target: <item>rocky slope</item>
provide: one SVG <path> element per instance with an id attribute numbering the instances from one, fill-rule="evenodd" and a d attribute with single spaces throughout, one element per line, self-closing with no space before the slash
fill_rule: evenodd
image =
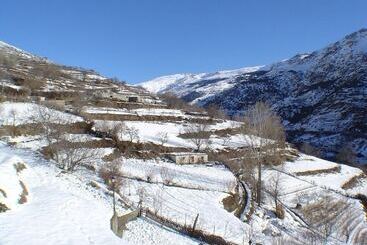
<path id="1" fill-rule="evenodd" d="M 106 93 L 125 94 L 144 94 L 148 96 L 147 91 L 141 88 L 134 86 L 130 86 L 121 81 L 104 77 L 95 71 L 82 68 L 62 65 L 53 62 L 47 59 L 29 53 L 6 43 L 0 41 L 0 95 L 16 96 L 18 100 L 23 100 L 30 96 L 43 96 L 49 99 L 60 99 L 60 97 L 78 97 L 86 100 L 93 94 L 99 91 Z"/>
<path id="2" fill-rule="evenodd" d="M 289 140 L 295 143 L 307 142 L 323 150 L 325 157 L 332 158 L 342 146 L 351 145 L 358 154 L 359 163 L 367 163 L 367 29 L 362 29 L 323 49 L 307 54 L 297 55 L 287 60 L 250 70 L 242 69 L 231 72 L 220 72 L 212 74 L 186 75 L 175 75 L 158 78 L 141 84 L 142 86 L 153 92 L 172 92 L 190 102 L 204 106 L 215 104 L 228 111 L 231 115 L 244 112 L 250 106 L 257 101 L 266 101 L 281 115 L 287 130 Z"/>

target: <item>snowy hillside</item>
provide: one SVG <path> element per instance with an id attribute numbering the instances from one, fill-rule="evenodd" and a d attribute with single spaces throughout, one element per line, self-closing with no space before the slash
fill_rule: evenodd
<path id="1" fill-rule="evenodd" d="M 8 245 L 19 244 L 135 244 L 160 245 L 211 244 L 215 245 L 274 244 L 325 244 L 330 245 L 353 244 L 367 244 L 367 175 L 361 169 L 303 154 L 284 141 L 282 129 L 277 120 L 271 118 L 271 129 L 276 136 L 260 134 L 255 130 L 248 131 L 243 122 L 231 120 L 174 100 L 177 104 L 161 99 L 141 88 L 103 77 L 96 72 L 52 63 L 0 42 L 0 244 Z M 331 72 L 320 78 L 310 70 L 317 70 L 323 60 L 333 60 L 334 64 L 346 65 L 345 52 L 364 61 L 358 50 L 364 48 L 361 36 L 365 35 L 363 31 L 348 37 L 344 42 L 327 47 L 333 52 L 325 50 L 308 55 L 297 56 L 291 59 L 271 66 L 250 68 L 207 74 L 173 76 L 183 81 L 181 85 L 167 77 L 148 84 L 155 92 L 181 91 L 184 98 L 196 103 L 207 105 L 214 102 L 232 111 L 241 111 L 260 98 L 268 98 L 283 117 L 289 133 L 297 131 L 333 146 L 331 127 L 360 140 L 362 148 L 365 140 L 363 128 L 365 97 L 359 95 L 359 80 L 340 81 Z M 330 87 L 329 75 L 334 87 L 348 85 L 329 93 L 323 88 Z M 363 61 L 361 70 L 349 68 L 364 79 Z M 328 57 L 340 49 L 341 56 Z M 112 214 L 118 226 L 110 222 Z M 162 88 L 159 81 L 166 81 Z M 117 209 L 113 213 L 113 202 Z"/>
<path id="2" fill-rule="evenodd" d="M 141 84 L 153 92 L 172 92 L 187 101 L 205 106 L 214 104 L 224 109 L 231 115 L 242 113 L 257 101 L 267 101 L 282 117 L 288 133 L 288 139 L 292 142 L 298 144 L 305 142 L 323 150 L 324 156 L 332 159 L 336 152 L 343 146 L 351 146 L 357 153 L 360 164 L 367 163 L 367 119 L 365 111 L 367 104 L 367 29 L 363 29 L 345 37 L 345 38 L 322 49 L 308 54 L 297 55 L 287 60 L 273 64 L 257 69 L 226 73 L 225 78 L 215 77 L 220 72 L 209 75 L 174 75 L 155 79 Z"/>
<path id="3" fill-rule="evenodd" d="M 22 242 L 28 244 L 167 244 L 171 244 L 172 239 L 180 244 L 199 244 L 193 240 L 163 228 L 151 222 L 141 219 L 129 223 L 129 229 L 122 240 L 115 236 L 109 228 L 109 220 L 112 215 L 112 204 L 110 199 L 101 191 L 93 189 L 88 183 L 89 176 L 84 173 L 73 175 L 63 174 L 49 162 L 41 158 L 36 154 L 28 150 L 14 149 L 0 142 L 0 188 L 7 196 L 5 204 L 9 204 L 10 210 L 0 215 L 0 225 L 1 229 L 0 244 L 16 244 Z M 18 204 L 17 198 L 22 190 L 17 179 L 21 180 L 28 193 L 26 203 Z M 26 168 L 17 173 L 14 164 L 23 163 Z M 0 202 L 4 202 L 2 194 L 0 196 Z"/>

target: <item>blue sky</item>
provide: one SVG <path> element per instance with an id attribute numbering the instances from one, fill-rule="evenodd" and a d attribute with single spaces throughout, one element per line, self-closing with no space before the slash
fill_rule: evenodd
<path id="1" fill-rule="evenodd" d="M 1 0 L 0 9 L 0 40 L 4 41 L 31 52 L 63 64 L 79 66 L 94 69 L 105 75 L 122 79 L 132 83 L 140 82 L 157 76 L 185 72 L 205 72 L 267 64 L 290 57 L 297 53 L 301 53 L 318 49 L 341 38 L 345 35 L 367 26 L 367 0 L 255 0 L 251 1 L 239 0 L 113 0 L 106 1 L 94 0 Z"/>

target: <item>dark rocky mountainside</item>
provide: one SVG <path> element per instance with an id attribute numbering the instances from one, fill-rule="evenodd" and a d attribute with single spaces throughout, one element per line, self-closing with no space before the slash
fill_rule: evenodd
<path id="1" fill-rule="evenodd" d="M 297 144 L 307 142 L 321 149 L 327 158 L 333 158 L 336 152 L 342 147 L 347 145 L 353 147 L 358 154 L 359 163 L 367 163 L 367 29 L 363 29 L 345 37 L 341 40 L 313 53 L 297 55 L 287 60 L 249 71 L 230 73 L 223 72 L 208 74 L 191 75 L 193 74 L 167 76 L 143 83 L 142 86 L 153 92 L 173 92 L 190 102 L 205 106 L 212 104 L 218 105 L 232 115 L 242 113 L 257 101 L 266 101 L 281 115 L 290 141 Z M 164 81 L 163 86 L 158 86 L 160 79 Z M 174 80 L 177 76 L 181 79 Z M 221 79 L 215 79 L 218 75 Z"/>

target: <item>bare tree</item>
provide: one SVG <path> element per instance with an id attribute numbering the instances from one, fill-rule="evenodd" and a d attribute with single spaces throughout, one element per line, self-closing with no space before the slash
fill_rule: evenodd
<path id="1" fill-rule="evenodd" d="M 139 198 L 139 206 L 142 207 L 143 207 L 143 205 L 146 200 L 146 191 L 144 187 L 140 187 L 137 191 L 137 194 Z"/>
<path id="2" fill-rule="evenodd" d="M 157 135 L 158 139 L 161 144 L 161 146 L 164 146 L 168 141 L 168 133 L 166 132 L 159 132 Z"/>
<path id="3" fill-rule="evenodd" d="M 184 132 L 189 141 L 195 145 L 197 151 L 199 152 L 203 147 L 207 147 L 209 142 L 210 134 L 209 130 L 208 132 L 209 125 L 204 123 L 202 124 L 189 124 L 189 125 L 185 127 Z"/>
<path id="4" fill-rule="evenodd" d="M 206 109 L 206 111 L 208 115 L 209 116 L 213 118 L 226 119 L 227 117 L 225 113 L 221 108 L 214 104 L 210 104 Z"/>
<path id="5" fill-rule="evenodd" d="M 267 191 L 273 199 L 274 201 L 275 212 L 278 218 L 284 218 L 284 212 L 283 208 L 279 202 L 279 198 L 282 193 L 283 193 L 283 189 L 281 173 L 279 172 L 275 172 L 273 176 L 269 179 L 267 187 Z"/>
<path id="6" fill-rule="evenodd" d="M 121 187 L 123 182 L 122 179 L 122 173 L 121 171 L 123 162 L 118 159 L 111 162 L 106 163 L 101 167 L 99 171 L 99 175 L 109 187 L 117 192 L 118 192 Z"/>
<path id="7" fill-rule="evenodd" d="M 57 166 L 67 171 L 74 171 L 77 166 L 87 165 L 97 157 L 99 151 L 92 151 L 87 149 L 81 148 L 74 144 L 65 140 L 64 134 L 65 124 L 64 126 L 65 119 L 63 119 L 63 114 L 56 110 L 48 108 L 44 106 L 39 105 L 37 108 L 37 112 L 31 118 L 35 126 L 34 127 L 41 131 L 47 143 L 47 148 L 43 152 L 45 154 L 56 162 Z"/>
<path id="8" fill-rule="evenodd" d="M 72 144 L 70 146 L 69 142 L 64 141 L 57 144 L 55 153 L 57 156 L 57 163 L 59 167 L 67 171 L 73 171 L 79 166 L 85 165 L 89 165 L 91 161 L 93 161 L 99 155 L 97 150 L 93 149 L 94 150 L 84 148 L 80 148 Z"/>
<path id="9" fill-rule="evenodd" d="M 155 214 L 157 214 L 161 211 L 162 211 L 163 202 L 162 198 L 163 194 L 163 190 L 162 189 L 158 189 L 155 193 L 153 197 L 152 204 Z"/>
<path id="10" fill-rule="evenodd" d="M 11 125 L 10 124 L 11 131 L 10 129 L 11 133 L 11 134 L 13 137 L 17 135 L 16 121 L 17 113 L 15 109 L 11 109 L 9 112 L 10 117 L 11 119 L 11 123 L 10 121 Z"/>
<path id="11" fill-rule="evenodd" d="M 164 184 L 168 185 L 172 184 L 174 179 L 175 179 L 176 175 L 176 172 L 172 169 L 170 169 L 166 167 L 162 167 L 160 170 L 160 172 L 161 178 Z"/>
<path id="12" fill-rule="evenodd" d="M 63 141 L 62 120 L 60 114 L 53 110 L 44 106 L 39 105 L 35 114 L 30 117 L 33 122 L 36 128 L 41 131 L 47 143 L 48 147 L 48 153 L 51 159 L 56 160 L 54 161 L 59 162 L 59 154 L 57 154 L 59 149 L 59 144 Z"/>
<path id="13" fill-rule="evenodd" d="M 268 191 L 269 193 L 272 197 L 273 198 L 275 207 L 279 206 L 278 205 L 279 196 L 280 196 L 283 191 L 283 188 L 281 180 L 281 173 L 277 172 L 269 179 Z"/>
<path id="14" fill-rule="evenodd" d="M 225 147 L 227 147 L 231 139 L 231 137 L 227 135 L 223 137 L 221 137 L 222 145 Z"/>
<path id="15" fill-rule="evenodd" d="M 111 128 L 109 133 L 110 133 L 116 142 L 117 142 L 123 139 L 123 137 L 126 133 L 127 129 L 127 126 L 122 122 L 116 124 Z"/>
<path id="16" fill-rule="evenodd" d="M 130 142 L 133 143 L 135 141 L 139 141 L 139 130 L 133 127 L 126 127 L 126 132 Z"/>
<path id="17" fill-rule="evenodd" d="M 251 159 L 257 167 L 256 199 L 258 205 L 261 206 L 262 176 L 262 167 L 264 163 L 269 165 L 281 163 L 281 158 L 282 150 L 285 146 L 285 133 L 280 119 L 271 109 L 268 105 L 262 102 L 257 102 L 254 106 L 247 111 L 241 131 L 242 135 L 247 147 L 247 157 Z"/>

